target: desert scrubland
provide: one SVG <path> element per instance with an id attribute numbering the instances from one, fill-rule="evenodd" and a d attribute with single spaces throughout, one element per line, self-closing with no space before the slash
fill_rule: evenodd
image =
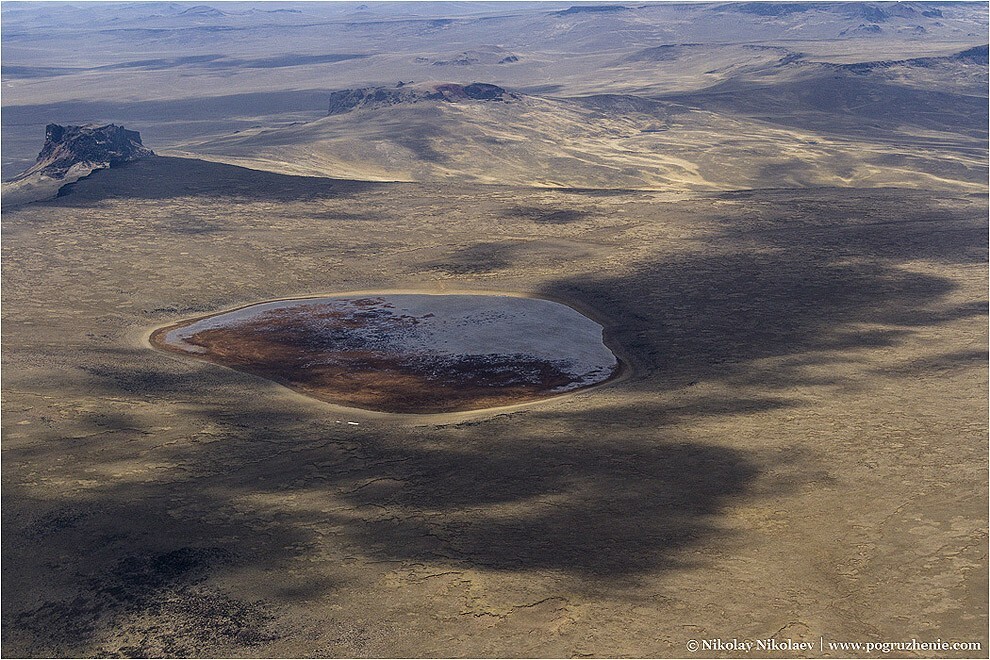
<path id="1" fill-rule="evenodd" d="M 576 6 L 550 3 L 354 4 L 276 3 L 54 5 L 3 3 L 3 178 L 10 179 L 33 164 L 48 124 L 115 123 L 137 132 L 155 155 L 96 170 L 44 200 L 3 206 L 3 652 L 5 656 L 422 657 L 684 657 L 692 640 L 808 642 L 810 649 L 784 651 L 698 650 L 705 657 L 868 657 L 830 642 L 967 642 L 983 650 L 893 651 L 887 657 L 984 657 L 987 649 L 987 7 L 980 3 L 729 4 Z M 485 292 L 532 296 L 568 304 L 596 321 L 627 369 L 621 377 L 587 390 L 498 410 L 395 416 L 317 400 L 263 378 L 152 347 L 147 339 L 156 328 L 263 301 L 355 291 Z"/>

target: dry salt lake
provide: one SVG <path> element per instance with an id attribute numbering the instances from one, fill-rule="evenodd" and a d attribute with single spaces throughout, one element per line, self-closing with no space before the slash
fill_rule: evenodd
<path id="1" fill-rule="evenodd" d="M 603 340 L 603 326 L 565 304 L 537 298 L 483 294 L 431 294 L 387 293 L 268 301 L 158 329 L 151 336 L 152 346 L 262 376 L 318 399 L 345 406 L 395 413 L 434 413 L 473 410 L 527 402 L 568 393 L 607 381 L 619 372 L 619 361 Z"/>

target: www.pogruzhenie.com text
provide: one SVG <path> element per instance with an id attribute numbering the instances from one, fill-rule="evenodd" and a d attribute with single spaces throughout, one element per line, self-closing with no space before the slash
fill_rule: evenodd
<path id="1" fill-rule="evenodd" d="M 693 653 L 702 653 L 712 651 L 751 653 L 779 652 L 783 653 L 806 652 L 851 652 L 863 654 L 885 654 L 895 652 L 925 652 L 932 653 L 965 651 L 978 652 L 983 650 L 981 642 L 949 641 L 938 639 L 931 641 L 912 639 L 908 641 L 872 641 L 868 642 L 850 641 L 830 641 L 822 637 L 816 640 L 768 639 L 753 640 L 733 638 L 729 639 L 712 638 L 698 640 L 694 639 L 688 640 L 686 644 L 687 650 Z"/>

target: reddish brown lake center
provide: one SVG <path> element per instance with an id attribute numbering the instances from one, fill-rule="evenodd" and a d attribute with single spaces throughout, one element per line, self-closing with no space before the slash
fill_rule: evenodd
<path id="1" fill-rule="evenodd" d="M 463 411 L 507 405 L 555 396 L 603 382 L 618 373 L 618 360 L 603 342 L 601 325 L 566 305 L 541 299 L 494 295 L 381 294 L 372 296 L 311 298 L 268 302 L 176 324 L 155 331 L 150 338 L 153 346 L 261 376 L 327 402 L 387 412 L 428 413 Z"/>

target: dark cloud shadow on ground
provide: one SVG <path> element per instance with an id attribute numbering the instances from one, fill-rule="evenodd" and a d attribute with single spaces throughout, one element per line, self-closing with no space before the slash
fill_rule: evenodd
<path id="1" fill-rule="evenodd" d="M 95 205 L 108 198 L 167 200 L 180 197 L 213 197 L 239 201 L 292 202 L 347 197 L 388 185 L 384 184 L 317 177 L 283 175 L 197 159 L 154 156 L 104 170 L 99 170 L 75 183 L 63 187 L 55 204 L 70 206 L 84 206 Z"/>
<path id="2" fill-rule="evenodd" d="M 267 69 L 331 63 L 368 57 L 363 54 L 286 54 L 280 56 L 260 58 L 234 58 L 221 55 L 198 55 L 167 58 L 144 59 L 91 67 L 65 67 L 3 66 L 0 71 L 6 78 L 39 78 L 101 71 L 134 70 L 149 71 L 190 68 L 225 69 Z"/>
<path id="3" fill-rule="evenodd" d="M 734 542 L 720 521 L 723 510 L 741 502 L 832 479 L 811 448 L 766 453 L 734 448 L 719 437 L 706 442 L 685 431 L 690 422 L 801 405 L 782 391 L 790 386 L 822 383 L 803 374 L 802 366 L 847 361 L 852 350 L 898 345 L 913 333 L 962 318 L 986 315 L 986 303 L 951 303 L 956 284 L 944 277 L 900 266 L 917 259 L 982 260 L 970 247 L 987 237 L 971 216 L 956 214 L 933 227 L 929 240 L 852 225 L 793 231 L 728 223 L 707 248 L 641 264 L 627 272 L 562 276 L 541 290 L 545 295 L 586 304 L 610 319 L 608 332 L 638 369 L 631 379 L 613 386 L 601 405 L 526 410 L 474 422 L 402 427 L 367 422 L 355 428 L 334 423 L 335 412 L 314 416 L 312 407 L 262 391 L 270 385 L 218 367 L 188 364 L 149 350 L 122 350 L 103 368 L 85 372 L 92 396 L 155 402 L 214 430 L 155 447 L 122 441 L 130 434 L 157 434 L 135 415 L 93 414 L 91 440 L 58 438 L 7 454 L 10 466 L 50 464 L 54 453 L 76 457 L 63 471 L 84 478 L 95 465 L 107 470 L 134 460 L 166 466 L 158 479 L 108 481 L 83 495 L 67 493 L 40 519 L 4 518 L 5 540 L 31 529 L 68 554 L 59 575 L 89 603 L 81 614 L 58 599 L 40 603 L 4 602 L 5 625 L 30 638 L 16 647 L 46 654 L 95 644 L 132 611 L 162 620 L 177 617 L 121 583 L 120 562 L 134 561 L 150 595 L 200 588 L 199 576 L 253 568 L 277 570 L 329 548 L 374 561 L 423 563 L 511 572 L 552 571 L 572 579 L 575 589 L 603 590 L 656 572 L 684 566 L 703 567 L 709 554 Z M 192 624 L 185 650 L 202 653 L 239 639 L 221 616 Z M 206 551 L 211 561 L 166 580 L 153 568 L 169 557 L 201 557 Z M 284 506 L 284 498 L 315 491 L 334 506 Z M 700 392 L 671 405 L 665 392 L 688 392 L 698 384 L 717 386 L 718 394 Z M 332 566 L 311 569 L 328 593 L 333 591 Z M 146 634 L 143 652 L 161 647 L 161 630 Z M 758 392 L 730 387 L 748 381 Z M 88 510 L 78 521 L 67 510 Z M 11 486 L 8 503 L 21 495 Z M 244 508 L 243 501 L 270 503 Z"/>
<path id="4" fill-rule="evenodd" d="M 325 109 L 328 103 L 328 92 L 324 89 L 289 91 L 259 92 L 180 99 L 141 101 L 63 101 L 55 103 L 4 106 L 4 124 L 11 126 L 36 124 L 39 117 L 50 123 L 102 121 L 120 123 L 146 122 L 150 116 L 159 122 L 174 119 L 196 118 L 199 122 L 217 119 L 228 120 L 232 117 L 269 115 Z M 38 138 L 43 140 L 44 132 L 43 127 Z M 140 125 L 128 128 L 140 130 Z"/>
<path id="5" fill-rule="evenodd" d="M 732 80 L 695 92 L 662 95 L 658 100 L 733 115 L 753 116 L 763 121 L 825 134 L 831 136 L 876 138 L 910 131 L 913 136 L 925 130 L 936 130 L 986 140 L 988 115 L 986 96 L 937 91 L 896 84 L 880 79 L 840 73 L 825 68 L 815 77 L 776 83 Z"/>

